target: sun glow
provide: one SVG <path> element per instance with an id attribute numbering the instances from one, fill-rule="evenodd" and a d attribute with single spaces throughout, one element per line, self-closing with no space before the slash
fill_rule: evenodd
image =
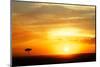
<path id="1" fill-rule="evenodd" d="M 65 52 L 69 52 L 71 50 L 68 48 L 64 47 L 63 50 Z"/>
<path id="2" fill-rule="evenodd" d="M 59 28 L 61 29 L 57 28 L 59 29 L 52 29 L 49 33 L 53 36 L 73 36 L 77 35 L 80 31 L 79 29 L 71 28 Z"/>
<path id="3" fill-rule="evenodd" d="M 82 43 L 75 39 L 78 37 L 79 38 L 88 37 L 92 37 L 93 36 L 91 33 L 91 36 L 88 32 L 87 34 L 84 32 L 87 32 L 81 29 L 75 28 L 55 28 L 57 29 L 53 29 L 49 30 L 48 35 L 48 39 L 49 37 L 50 42 L 52 42 L 52 45 L 53 43 L 55 48 L 53 49 L 54 51 L 54 53 L 61 55 L 66 55 L 77 54 L 82 52 L 86 52 L 85 51 L 86 48 L 84 47 L 91 47 L 89 46 L 83 45 L 86 43 Z M 71 40 L 74 39 L 76 40 Z"/>
<path id="4" fill-rule="evenodd" d="M 68 55 L 80 53 L 81 49 L 83 48 L 82 45 L 76 44 L 65 44 L 63 45 L 64 44 L 57 46 L 55 49 L 55 53 L 61 55 Z M 76 47 L 76 45 L 77 45 L 77 46 Z"/>
<path id="5" fill-rule="evenodd" d="M 57 29 L 52 29 L 48 32 L 48 36 L 50 36 L 47 38 L 56 39 L 67 37 L 93 37 L 94 35 L 87 33 L 85 33 L 86 31 L 76 28 L 59 28 Z"/>

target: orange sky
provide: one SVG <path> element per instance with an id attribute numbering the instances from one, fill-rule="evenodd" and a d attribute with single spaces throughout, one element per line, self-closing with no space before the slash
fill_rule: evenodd
<path id="1" fill-rule="evenodd" d="M 95 6 L 90 6 L 72 5 L 56 4 L 38 3 L 33 3 L 21 2 L 17 2 L 12 5 L 14 5 L 12 13 L 12 44 L 13 56 L 23 56 L 27 55 L 27 52 L 24 51 L 25 48 L 32 48 L 31 55 L 65 55 L 70 54 L 87 53 L 94 53 L 95 51 Z"/>

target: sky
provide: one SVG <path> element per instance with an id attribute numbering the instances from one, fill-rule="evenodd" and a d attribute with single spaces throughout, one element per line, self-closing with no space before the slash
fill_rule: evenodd
<path id="1" fill-rule="evenodd" d="M 45 3 L 28 2 L 13 2 L 12 13 L 12 44 L 13 56 L 23 56 L 27 55 L 27 52 L 24 51 L 25 48 L 32 48 L 31 55 L 64 55 L 69 54 L 86 53 L 94 53 L 95 51 L 95 6 L 78 5 L 64 4 Z"/>

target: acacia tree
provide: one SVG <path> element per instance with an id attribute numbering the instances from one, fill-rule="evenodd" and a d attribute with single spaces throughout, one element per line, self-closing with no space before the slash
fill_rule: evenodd
<path id="1" fill-rule="evenodd" d="M 25 51 L 29 54 L 31 53 L 29 52 L 33 49 L 29 48 L 26 48 Z"/>

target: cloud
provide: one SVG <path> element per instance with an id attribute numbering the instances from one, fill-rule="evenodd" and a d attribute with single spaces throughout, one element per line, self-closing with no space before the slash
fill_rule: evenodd
<path id="1" fill-rule="evenodd" d="M 95 6 L 86 6 L 76 5 L 72 5 L 56 4 L 42 3 L 26 2 L 16 2 L 13 4 L 14 6 L 12 10 L 13 10 L 12 16 L 13 14 L 13 25 L 19 25 L 23 27 L 23 29 L 27 29 L 33 31 L 37 31 L 35 30 L 42 31 L 40 30 L 44 31 L 43 30 L 45 31 L 50 28 L 61 27 L 75 27 L 87 30 L 94 32 L 95 32 Z"/>

